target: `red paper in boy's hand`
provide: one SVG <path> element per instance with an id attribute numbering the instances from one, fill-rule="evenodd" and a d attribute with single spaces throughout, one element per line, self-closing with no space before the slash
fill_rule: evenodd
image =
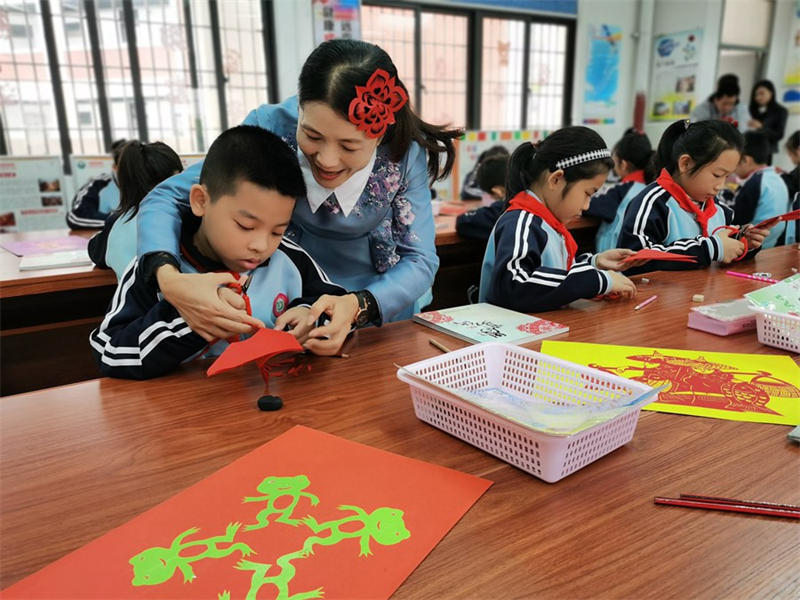
<path id="1" fill-rule="evenodd" d="M 304 352 L 303 348 L 294 336 L 287 332 L 263 328 L 245 341 L 231 343 L 207 370 L 207 375 L 211 376 L 237 367 L 252 361 L 263 361 L 279 354 Z"/>
<path id="2" fill-rule="evenodd" d="M 767 219 L 759 223 L 751 226 L 756 229 L 766 227 L 770 228 L 783 221 L 787 221 L 800 220 L 800 209 L 798 209 L 778 216 Z"/>
<path id="3" fill-rule="evenodd" d="M 689 262 L 697 262 L 696 258 L 691 256 L 646 248 L 636 252 L 622 260 L 623 263 L 631 262 L 635 260 L 657 260 L 666 261 Z"/>

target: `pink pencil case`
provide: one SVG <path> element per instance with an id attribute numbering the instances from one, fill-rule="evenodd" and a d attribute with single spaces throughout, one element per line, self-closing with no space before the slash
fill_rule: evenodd
<path id="1" fill-rule="evenodd" d="M 756 315 L 751 309 L 751 304 L 746 298 L 691 308 L 688 320 L 688 327 L 704 331 L 721 336 L 725 336 L 756 329 Z"/>

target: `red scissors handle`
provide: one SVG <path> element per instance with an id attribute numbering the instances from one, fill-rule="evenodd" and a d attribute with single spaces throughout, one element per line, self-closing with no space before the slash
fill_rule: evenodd
<path id="1" fill-rule="evenodd" d="M 727 225 L 716 227 L 712 232 L 713 236 L 718 230 L 728 230 L 733 233 L 732 237 L 743 242 L 744 248 L 742 254 L 735 258 L 734 258 L 732 262 L 736 262 L 742 260 L 746 255 L 749 248 L 749 244 L 747 239 L 744 235 L 748 227 L 746 226 L 738 227 Z"/>

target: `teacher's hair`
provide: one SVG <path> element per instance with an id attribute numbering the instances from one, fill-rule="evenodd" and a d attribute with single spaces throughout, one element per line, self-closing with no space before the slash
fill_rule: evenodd
<path id="1" fill-rule="evenodd" d="M 384 69 L 408 95 L 407 88 L 397 75 L 397 70 L 389 55 L 377 45 L 361 41 L 346 39 L 335 39 L 324 42 L 314 49 L 304 64 L 299 77 L 298 96 L 300 104 L 316 101 L 324 102 L 347 119 L 350 103 L 356 95 L 356 86 L 364 86 L 376 69 Z M 396 123 L 390 125 L 381 142 L 389 146 L 390 160 L 399 162 L 407 151 L 412 141 L 419 143 L 428 155 L 428 173 L 432 179 L 443 179 L 451 172 L 455 158 L 454 140 L 462 135 L 464 130 L 431 124 L 419 119 L 408 102 L 395 113 Z M 445 163 L 440 168 L 440 154 L 445 154 Z"/>

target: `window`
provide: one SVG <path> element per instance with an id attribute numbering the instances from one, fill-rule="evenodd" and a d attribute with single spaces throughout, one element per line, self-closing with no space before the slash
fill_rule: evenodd
<path id="1" fill-rule="evenodd" d="M 421 89 L 422 93 L 420 115 L 426 121 L 437 124 L 450 124 L 463 127 L 467 121 L 468 53 L 468 18 L 464 16 L 423 11 L 421 17 L 421 46 L 422 56 Z"/>
<path id="2" fill-rule="evenodd" d="M 739 77 L 740 93 L 740 102 L 749 103 L 750 95 L 754 82 L 763 76 L 768 49 L 774 2 L 770 0 L 724 0 L 723 19 L 717 66 L 717 76 L 733 72 Z"/>
<path id="3" fill-rule="evenodd" d="M 368 0 L 362 7 L 362 32 L 365 40 L 378 44 L 390 54 L 414 101 L 416 110 L 424 120 L 434 123 L 444 123 L 476 129 L 555 129 L 569 122 L 571 41 L 574 23 L 567 19 L 534 16 L 526 13 L 490 13 L 478 10 L 432 7 L 428 4 L 407 2 L 408 7 Z M 480 41 L 472 43 L 472 30 Z"/>
<path id="4" fill-rule="evenodd" d="M 228 122 L 230 126 L 239 124 L 249 112 L 268 101 L 268 84 L 266 71 L 262 25 L 261 2 L 257 0 L 240 0 L 236 5 L 236 10 L 226 10 L 226 3 L 221 1 L 219 18 L 221 34 L 223 71 L 226 79 L 225 87 Z"/>
<path id="5" fill-rule="evenodd" d="M 7 147 L 9 154 L 32 155 L 51 155 L 60 153 L 60 145 L 51 80 L 44 40 L 41 11 L 39 4 L 24 4 L 20 2 L 6 2 L 0 10 L 0 21 L 8 22 L 9 36 L 0 36 L 0 54 L 9 57 L 0 70 L 0 113 L 5 128 Z M 18 36 L 15 32 L 24 33 Z"/>

